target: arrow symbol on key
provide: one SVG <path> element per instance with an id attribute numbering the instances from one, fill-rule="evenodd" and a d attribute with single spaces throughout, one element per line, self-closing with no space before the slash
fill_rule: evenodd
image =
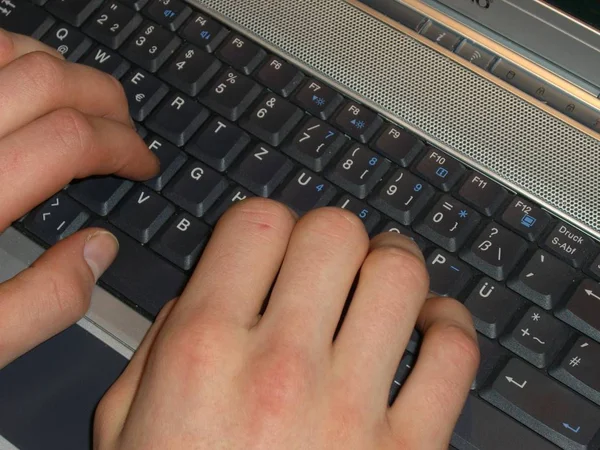
<path id="1" fill-rule="evenodd" d="M 521 384 L 517 383 L 512 377 L 507 376 L 504 378 L 506 378 L 508 382 L 516 385 L 517 386 L 522 389 L 526 386 L 527 382 L 528 381 L 525 381 Z"/>
<path id="2" fill-rule="evenodd" d="M 569 424 L 565 423 L 563 423 L 563 426 L 567 429 L 574 432 L 575 433 L 579 433 L 579 432 L 581 428 L 582 427 L 578 426 L 577 429 L 572 428 Z"/>
<path id="3" fill-rule="evenodd" d="M 55 203 L 52 203 L 51 206 L 54 207 L 59 206 L 59 198 L 56 198 Z"/>
<path id="4" fill-rule="evenodd" d="M 600 296 L 599 296 L 595 294 L 594 294 L 592 290 L 585 290 L 586 294 L 589 296 L 595 297 L 596 299 L 600 300 Z"/>
<path id="5" fill-rule="evenodd" d="M 46 221 L 46 216 L 50 216 L 52 214 L 50 213 L 43 213 L 42 215 L 43 221 Z"/>

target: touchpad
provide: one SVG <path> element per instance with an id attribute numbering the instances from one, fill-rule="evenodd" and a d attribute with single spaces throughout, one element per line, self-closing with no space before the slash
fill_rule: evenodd
<path id="1" fill-rule="evenodd" d="M 78 325 L 74 325 L 9 365 L 0 371 L 0 434 L 20 450 L 56 449 L 75 450 L 90 449 L 93 414 L 96 406 L 103 395 L 124 369 L 128 360 Z"/>

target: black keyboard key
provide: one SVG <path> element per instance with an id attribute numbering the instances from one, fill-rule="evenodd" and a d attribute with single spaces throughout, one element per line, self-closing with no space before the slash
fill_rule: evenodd
<path id="1" fill-rule="evenodd" d="M 316 172 L 321 172 L 324 168 L 347 141 L 343 134 L 328 124 L 316 118 L 310 118 L 282 150 L 287 154 Z"/>
<path id="2" fill-rule="evenodd" d="M 265 145 L 259 144 L 250 151 L 236 168 L 232 172 L 230 176 L 237 182 L 248 189 L 256 195 L 266 197 L 270 196 L 279 185 L 283 181 L 293 168 L 292 162 L 286 156 Z"/>
<path id="3" fill-rule="evenodd" d="M 463 290 L 472 278 L 473 273 L 471 269 L 466 265 L 453 256 L 441 250 L 437 249 L 431 253 L 427 259 L 427 267 L 430 277 L 430 291 L 440 296 L 457 297 Z"/>
<path id="4" fill-rule="evenodd" d="M 597 279 L 600 279 L 600 255 L 598 255 L 592 263 L 587 269 L 586 272 L 593 276 Z"/>
<path id="5" fill-rule="evenodd" d="M 484 176 L 473 171 L 470 176 L 463 183 L 458 193 L 459 197 L 485 215 L 491 217 L 505 201 L 508 197 L 508 191 L 495 182 Z"/>
<path id="6" fill-rule="evenodd" d="M 182 91 L 191 96 L 196 96 L 217 73 L 221 69 L 222 65 L 214 56 L 210 55 L 191 44 L 185 44 L 167 66 L 164 66 L 160 73 L 160 77 Z"/>
<path id="7" fill-rule="evenodd" d="M 119 79 L 129 70 L 130 65 L 124 58 L 104 47 L 98 46 L 91 51 L 81 62 L 81 63 L 102 71 L 118 79 Z"/>
<path id="8" fill-rule="evenodd" d="M 9 3 L 4 3 L 0 4 L 0 27 L 11 32 L 27 35 L 39 40 L 51 27 L 55 22 L 54 18 L 44 10 L 25 1 L 10 0 Z"/>
<path id="9" fill-rule="evenodd" d="M 335 206 L 351 211 L 361 219 L 368 233 L 371 234 L 381 219 L 381 215 L 373 208 L 361 201 L 349 195 L 345 195 L 339 199 Z"/>
<path id="10" fill-rule="evenodd" d="M 114 227 L 103 221 L 97 221 L 91 225 L 107 229 L 117 237 L 120 247 L 118 255 L 115 261 L 103 275 L 100 280 L 110 288 L 144 311 L 148 315 L 154 318 L 166 303 L 180 295 L 188 280 L 186 275 L 148 249 L 142 246 L 136 241 Z"/>
<path id="11" fill-rule="evenodd" d="M 503 337 L 501 340 L 502 345 L 529 362 L 539 368 L 545 368 L 553 361 L 557 354 L 564 346 L 570 335 L 569 329 L 566 325 L 536 306 L 532 306 L 525 314 L 521 320 L 516 326 L 510 335 Z"/>
<path id="12" fill-rule="evenodd" d="M 571 388 L 596 403 L 600 405 L 600 344 L 586 337 L 580 337 L 575 343 L 571 349 L 564 357 L 561 363 L 550 371 L 551 375 Z"/>
<path id="13" fill-rule="evenodd" d="M 474 210 L 453 198 L 447 195 L 440 198 L 440 199 L 423 219 L 413 227 L 415 230 L 436 244 L 451 252 L 455 252 L 459 249 L 474 230 L 480 221 L 480 216 Z"/>
<path id="14" fill-rule="evenodd" d="M 84 32 L 113 50 L 121 46 L 125 40 L 130 36 L 141 23 L 142 19 L 141 15 L 118 2 L 113 0 L 103 5 L 96 13 L 84 28 Z"/>
<path id="15" fill-rule="evenodd" d="M 529 202 L 516 196 L 507 208 L 502 215 L 502 221 L 510 227 L 530 241 L 536 240 L 548 225 L 550 221 L 550 216 L 538 207 Z"/>
<path id="16" fill-rule="evenodd" d="M 579 285 L 575 292 L 572 294 L 567 303 L 557 314 L 561 319 L 583 333 L 599 341 L 600 341 L 600 285 L 594 281 L 585 278 Z"/>
<path id="17" fill-rule="evenodd" d="M 559 449 L 536 433 L 530 430 L 494 407 L 474 395 L 469 395 L 453 434 L 451 443 L 459 450 L 556 450 Z"/>
<path id="18" fill-rule="evenodd" d="M 465 167 L 455 159 L 433 148 L 429 148 L 424 157 L 415 168 L 416 173 L 424 178 L 435 186 L 447 193 L 462 177 L 466 171 Z"/>
<path id="19" fill-rule="evenodd" d="M 297 107 L 286 100 L 274 94 L 270 93 L 263 98 L 256 106 L 257 107 L 239 122 L 241 126 L 259 139 L 273 146 L 279 146 L 288 135 L 296 126 L 304 116 L 304 112 Z"/>
<path id="20" fill-rule="evenodd" d="M 155 135 L 146 141 L 150 150 L 157 156 L 160 162 L 160 173 L 153 178 L 145 182 L 146 185 L 157 191 L 161 191 L 172 178 L 186 162 L 187 156 L 180 150 L 162 138 Z"/>
<path id="21" fill-rule="evenodd" d="M 215 169 L 221 172 L 227 170 L 236 157 L 245 149 L 250 142 L 250 138 L 248 134 L 235 125 L 221 118 L 216 117 L 187 144 L 186 151 Z"/>
<path id="22" fill-rule="evenodd" d="M 69 236 L 80 229 L 89 218 L 89 214 L 86 209 L 63 193 L 58 193 L 28 215 L 25 219 L 24 224 L 28 231 L 29 231 L 49 245 L 53 245 L 60 240 Z"/>
<path id="23" fill-rule="evenodd" d="M 133 185 L 131 181 L 111 176 L 96 177 L 73 183 L 68 190 L 69 195 L 90 209 L 95 213 L 101 216 L 105 216 L 109 214 L 116 205 L 125 195 L 130 190 Z"/>
<path id="24" fill-rule="evenodd" d="M 172 219 L 168 225 L 164 227 L 154 239 L 151 244 L 151 248 L 174 264 L 185 270 L 190 270 L 195 266 L 208 239 L 210 232 L 210 228 L 205 224 L 186 213 L 181 213 Z"/>
<path id="25" fill-rule="evenodd" d="M 60 19 L 76 27 L 80 27 L 87 18 L 102 4 L 103 0 L 49 0 L 45 7 L 47 10 Z"/>
<path id="26" fill-rule="evenodd" d="M 169 31 L 151 22 L 145 21 L 142 27 L 136 32 L 132 36 L 128 41 L 121 49 L 121 53 L 127 58 L 138 65 L 152 73 L 156 72 L 169 57 L 174 53 L 181 43 L 181 39 Z"/>
<path id="27" fill-rule="evenodd" d="M 488 278 L 482 278 L 465 301 L 465 305 L 471 312 L 476 329 L 481 333 L 493 339 L 504 333 L 505 329 L 519 311 L 525 306 L 525 302 L 517 295 L 502 285 Z"/>
<path id="28" fill-rule="evenodd" d="M 135 123 L 135 126 L 137 134 L 141 137 L 140 138 L 144 139 L 147 137 L 148 133 L 147 129 L 139 124 L 140 123 Z"/>
<path id="29" fill-rule="evenodd" d="M 192 10 L 187 4 L 180 0 L 150 0 L 144 11 L 145 15 L 160 25 L 165 27 L 173 31 L 177 30 L 191 14 Z"/>
<path id="30" fill-rule="evenodd" d="M 392 405 L 399 393 L 401 387 L 405 382 L 413 368 L 416 361 L 416 357 L 412 354 L 407 352 L 402 358 L 395 374 L 394 379 L 391 386 L 388 399 L 388 405 Z"/>
<path id="31" fill-rule="evenodd" d="M 370 198 L 369 202 L 378 209 L 395 220 L 404 225 L 410 225 L 418 214 L 425 208 L 436 192 L 431 186 L 409 172 L 405 169 L 399 169 L 388 180 L 375 195 Z"/>
<path id="32" fill-rule="evenodd" d="M 147 187 L 138 186 L 137 188 L 133 189 L 125 200 L 110 214 L 109 218 L 110 222 L 140 242 L 146 244 L 154 235 L 168 220 L 175 211 L 175 209 L 171 204 Z"/>
<path id="33" fill-rule="evenodd" d="M 168 86 L 152 75 L 151 75 L 140 69 L 134 71 L 122 82 L 129 104 L 130 116 L 137 121 L 143 121 L 161 101 L 168 92 Z"/>
<path id="34" fill-rule="evenodd" d="M 163 191 L 163 195 L 170 200 L 196 217 L 202 217 L 207 211 L 224 192 L 228 186 L 227 180 L 222 176 L 213 170 L 198 162 L 190 161 L 184 167 L 167 186 Z"/>
<path id="35" fill-rule="evenodd" d="M 120 2 L 124 4 L 130 8 L 135 10 L 136 11 L 140 11 L 146 4 L 148 0 L 120 0 Z"/>
<path id="36" fill-rule="evenodd" d="M 285 204 L 292 209 L 300 216 L 313 209 L 328 205 L 333 199 L 336 194 L 336 189 L 327 181 L 305 169 L 301 169 L 297 174 L 274 198 L 279 201 Z"/>
<path id="37" fill-rule="evenodd" d="M 492 374 L 499 366 L 507 361 L 511 355 L 509 352 L 494 341 L 484 336 L 478 334 L 477 338 L 480 352 L 480 363 L 475 380 L 472 382 L 471 390 L 478 390 L 482 388 L 488 380 Z"/>
<path id="38" fill-rule="evenodd" d="M 223 197 L 217 203 L 208 213 L 203 219 L 208 223 L 214 226 L 225 212 L 233 205 L 233 204 L 255 196 L 251 192 L 239 186 L 235 186 Z"/>
<path id="39" fill-rule="evenodd" d="M 334 119 L 334 125 L 338 127 L 343 132 L 362 143 L 367 143 L 375 134 L 383 124 L 383 120 L 374 112 L 362 105 L 349 101 L 341 110 Z"/>
<path id="40" fill-rule="evenodd" d="M 517 235 L 492 221 L 486 227 L 469 247 L 461 250 L 461 258 L 494 279 L 500 281 L 504 280 L 517 264 L 528 248 L 528 243 Z"/>
<path id="41" fill-rule="evenodd" d="M 200 14 L 195 14 L 180 31 L 180 35 L 186 40 L 210 53 L 214 52 L 216 49 L 223 41 L 230 31 L 214 20 L 205 16 Z"/>
<path id="42" fill-rule="evenodd" d="M 372 151 L 363 145 L 355 144 L 349 148 L 345 155 L 340 160 L 335 167 L 328 172 L 327 177 L 333 182 L 351 193 L 360 199 L 364 199 L 381 179 L 386 173 L 390 166 L 390 162 Z"/>
<path id="43" fill-rule="evenodd" d="M 69 61 L 76 62 L 87 52 L 92 45 L 92 41 L 81 32 L 65 24 L 57 24 L 42 40 L 45 44 L 55 49 Z"/>
<path id="44" fill-rule="evenodd" d="M 150 129 L 178 146 L 183 146 L 209 117 L 209 111 L 193 99 L 183 94 L 177 93 L 172 93 L 162 104 L 146 122 L 145 125 Z"/>
<path id="45" fill-rule="evenodd" d="M 283 97 L 288 97 L 299 85 L 303 81 L 304 76 L 300 70 L 280 58 L 272 55 L 263 66 L 256 74 L 256 79 L 270 90 Z"/>
<path id="46" fill-rule="evenodd" d="M 548 310 L 554 308 L 562 298 L 564 294 L 573 284 L 576 280 L 577 272 L 569 266 L 543 250 L 538 250 L 531 258 L 522 270 L 515 276 L 509 280 L 508 285 L 510 288 L 542 307 Z"/>
<path id="47" fill-rule="evenodd" d="M 235 34 L 227 39 L 217 52 L 217 56 L 223 61 L 230 65 L 237 70 L 247 75 L 251 74 L 266 57 L 266 52 L 256 44 L 245 37 Z"/>
<path id="48" fill-rule="evenodd" d="M 401 234 L 407 237 L 415 242 L 419 247 L 421 251 L 425 251 L 431 244 L 421 236 L 410 229 L 394 221 L 388 221 L 383 227 L 380 231 L 380 233 L 390 232 L 395 233 Z"/>
<path id="49" fill-rule="evenodd" d="M 590 237 L 579 231 L 573 227 L 562 222 L 558 222 L 544 242 L 545 247 L 550 251 L 576 268 L 580 268 L 597 252 L 597 248 Z"/>
<path id="50" fill-rule="evenodd" d="M 239 118 L 261 93 L 262 89 L 258 84 L 249 78 L 242 75 L 231 69 L 224 71 L 208 89 L 201 93 L 199 99 L 206 105 L 214 111 L 231 121 L 237 121 Z"/>
<path id="51" fill-rule="evenodd" d="M 511 359 L 496 379 L 490 389 L 480 394 L 488 401 L 503 411 L 561 447 L 571 449 L 577 448 L 595 449 L 600 445 L 600 410 L 594 405 L 521 360 Z"/>
<path id="52" fill-rule="evenodd" d="M 392 124 L 388 124 L 376 140 L 371 144 L 371 148 L 402 167 L 408 167 L 419 153 L 424 145 L 416 136 Z"/>
<path id="53" fill-rule="evenodd" d="M 338 108 L 343 103 L 343 98 L 338 92 L 326 85 L 314 79 L 309 79 L 298 92 L 294 98 L 294 100 L 301 108 L 326 121 Z"/>

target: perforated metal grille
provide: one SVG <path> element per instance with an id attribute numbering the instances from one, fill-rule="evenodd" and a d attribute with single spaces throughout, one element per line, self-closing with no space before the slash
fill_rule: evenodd
<path id="1" fill-rule="evenodd" d="M 291 58 L 299 60 L 388 112 L 450 148 L 456 153 L 485 168 L 540 200 L 552 209 L 568 215 L 590 230 L 600 231 L 599 142 L 412 38 L 401 33 L 342 0 L 196 0 L 280 49 Z"/>

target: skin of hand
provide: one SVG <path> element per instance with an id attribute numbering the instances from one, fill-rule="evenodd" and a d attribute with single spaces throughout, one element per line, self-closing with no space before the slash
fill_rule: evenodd
<path id="1" fill-rule="evenodd" d="M 149 178 L 157 172 L 159 162 L 136 133 L 128 112 L 127 101 L 120 83 L 115 79 L 96 70 L 67 62 L 54 50 L 30 38 L 0 30 L 0 178 L 2 185 L 0 192 L 0 233 L 37 205 L 60 190 L 72 180 L 96 174 L 114 174 L 138 180 Z M 95 282 L 114 259 L 118 250 L 117 239 L 107 232 L 97 229 L 87 229 L 71 236 L 50 249 L 29 268 L 10 280 L 0 284 L 0 368 L 35 346 L 71 325 L 85 314 Z"/>
<path id="2" fill-rule="evenodd" d="M 445 298 L 431 298 L 428 294 L 429 281 L 422 253 L 412 241 L 393 232 L 380 235 L 370 241 L 360 219 L 344 210 L 327 208 L 310 212 L 299 220 L 284 206 L 266 199 L 249 199 L 230 208 L 221 219 L 183 295 L 163 309 L 127 368 L 101 401 L 95 415 L 94 450 L 224 449 L 233 450 L 303 450 L 446 450 L 478 365 L 479 353 L 470 313 L 459 302 Z M 397 366 L 415 325 L 424 335 L 416 365 L 392 406 L 388 406 L 388 394 Z"/>

